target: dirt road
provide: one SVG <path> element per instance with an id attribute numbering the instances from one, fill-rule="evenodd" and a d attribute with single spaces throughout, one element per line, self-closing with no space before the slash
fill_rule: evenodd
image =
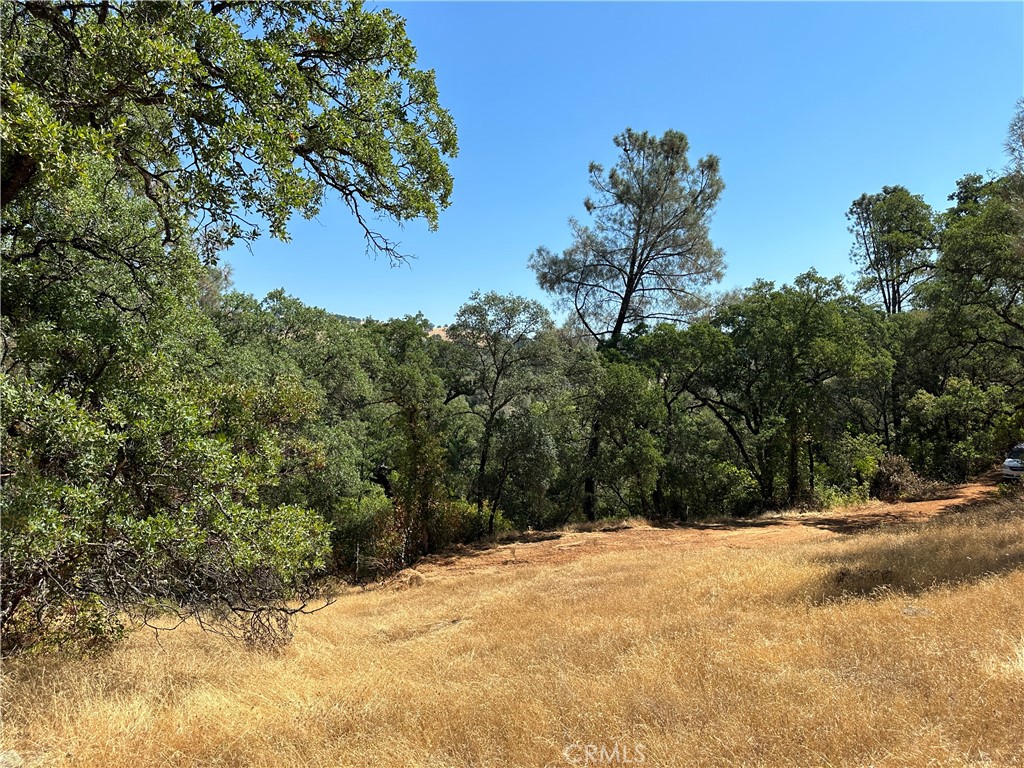
<path id="1" fill-rule="evenodd" d="M 656 526 L 611 527 L 589 532 L 540 532 L 523 535 L 520 540 L 495 545 L 460 547 L 450 552 L 425 558 L 414 569 L 399 574 L 399 585 L 418 574 L 428 579 L 462 576 L 470 572 L 485 572 L 530 565 L 557 565 L 599 552 L 632 549 L 727 547 L 745 549 L 846 535 L 882 526 L 918 523 L 945 513 L 951 513 L 963 505 L 994 493 L 997 479 L 991 477 L 950 489 L 948 498 L 918 502 L 888 503 L 874 501 L 864 505 L 820 512 L 770 514 L 747 520 Z"/>

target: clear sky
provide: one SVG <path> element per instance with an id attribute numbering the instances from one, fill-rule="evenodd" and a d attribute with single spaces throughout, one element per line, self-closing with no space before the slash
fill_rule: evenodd
<path id="1" fill-rule="evenodd" d="M 692 160 L 709 152 L 719 155 L 726 188 L 712 224 L 712 239 L 727 252 L 723 289 L 746 286 L 759 276 L 783 283 L 812 267 L 829 276 L 850 271 L 846 210 L 858 195 L 901 183 L 939 209 L 963 173 L 997 171 L 1007 162 L 1001 149 L 1017 98 L 1024 95 L 1024 3 L 399 3 L 367 4 L 403 14 L 422 69 L 435 69 L 442 102 L 458 125 L 460 154 L 451 164 L 455 185 L 452 201 L 433 234 L 422 223 L 382 227 L 418 258 L 402 268 L 366 256 L 361 236 L 342 204 L 330 200 L 315 221 L 293 219 L 288 245 L 266 238 L 228 253 L 236 288 L 260 296 L 280 286 L 305 302 L 341 314 L 382 319 L 421 311 L 438 326 L 447 323 L 473 290 L 516 293 L 545 300 L 526 261 L 540 244 L 559 251 L 569 245 L 568 216 L 584 217 L 588 162 L 614 163 L 613 136 L 627 127 L 659 134 L 673 128 L 689 136 Z"/>

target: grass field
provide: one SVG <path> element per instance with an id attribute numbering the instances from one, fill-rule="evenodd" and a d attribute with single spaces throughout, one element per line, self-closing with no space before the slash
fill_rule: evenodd
<path id="1" fill-rule="evenodd" d="M 653 528 L 574 534 L 432 561 L 384 587 L 348 593 L 321 613 L 302 618 L 293 643 L 277 656 L 249 652 L 229 641 L 187 628 L 156 638 L 141 632 L 103 658 L 74 662 L 23 660 L 6 664 L 4 682 L 4 750 L 8 765 L 127 766 L 544 766 L 593 765 L 702 766 L 1024 766 L 1024 520 L 1019 501 L 985 502 L 926 522 L 841 534 L 842 527 L 769 520 L 755 527 Z"/>

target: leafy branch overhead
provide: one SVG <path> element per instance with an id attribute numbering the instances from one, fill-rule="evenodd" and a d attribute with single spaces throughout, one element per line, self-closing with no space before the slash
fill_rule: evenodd
<path id="1" fill-rule="evenodd" d="M 161 209 L 169 239 L 182 237 L 181 221 L 197 221 L 207 257 L 239 238 L 255 238 L 261 218 L 274 236 L 285 239 L 291 211 L 315 216 L 328 192 L 339 194 L 364 231 L 369 249 L 399 259 L 398 245 L 374 229 L 373 218 L 379 214 L 401 222 L 422 217 L 435 228 L 439 212 L 449 204 L 453 182 L 445 161 L 457 153 L 456 129 L 450 115 L 439 104 L 434 72 L 416 69 L 416 50 L 406 36 L 403 19 L 388 10 L 365 10 L 360 3 L 320 2 L 30 2 L 4 3 L 0 15 L 3 37 L 2 123 L 3 163 L 2 198 L 5 212 L 37 186 L 57 187 L 75 178 L 89 157 L 101 154 L 114 161 L 120 177 L 137 187 Z"/>

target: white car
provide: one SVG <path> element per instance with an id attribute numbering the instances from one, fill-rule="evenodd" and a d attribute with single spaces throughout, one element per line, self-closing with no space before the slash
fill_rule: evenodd
<path id="1" fill-rule="evenodd" d="M 1009 453 L 1002 465 L 1002 478 L 1019 480 L 1024 479 L 1024 443 L 1016 445 Z"/>

